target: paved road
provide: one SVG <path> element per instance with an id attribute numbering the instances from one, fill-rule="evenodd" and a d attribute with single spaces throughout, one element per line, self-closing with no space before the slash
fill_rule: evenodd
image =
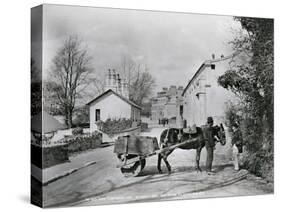
<path id="1" fill-rule="evenodd" d="M 100 149 L 95 149 L 95 155 L 93 160 L 96 160 L 96 164 L 80 170 L 66 177 L 52 183 L 44 187 L 44 200 L 45 206 L 88 205 L 96 205 L 110 203 L 125 203 L 143 201 L 156 201 L 170 199 L 183 199 L 228 196 L 247 195 L 268 194 L 273 192 L 272 185 L 267 184 L 262 180 L 251 175 L 246 176 L 246 171 L 234 172 L 229 159 L 229 145 L 223 146 L 217 145 L 215 154 L 214 167 L 217 175 L 212 176 L 208 176 L 205 172 L 197 173 L 194 168 L 195 160 L 195 150 L 183 150 L 177 149 L 170 155 L 169 160 L 172 167 L 172 174 L 163 173 L 159 174 L 156 168 L 157 157 L 154 156 L 148 159 L 145 167 L 140 176 L 132 178 L 125 178 L 116 167 L 117 161 L 112 146 Z M 163 129 L 156 128 L 143 135 L 158 136 Z M 204 169 L 206 154 L 205 149 L 202 150 L 201 164 Z M 166 170 L 163 163 L 163 170 Z"/>

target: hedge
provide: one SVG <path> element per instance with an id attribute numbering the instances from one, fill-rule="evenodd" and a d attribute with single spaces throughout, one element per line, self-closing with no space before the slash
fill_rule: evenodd
<path id="1" fill-rule="evenodd" d="M 105 121 L 99 121 L 97 124 L 99 129 L 108 134 L 113 134 L 121 132 L 126 129 L 128 129 L 132 127 L 132 120 L 123 118 L 117 119 L 112 119 L 110 118 Z"/>
<path id="2" fill-rule="evenodd" d="M 68 152 L 69 154 L 73 154 L 85 151 L 90 149 L 94 149 L 100 146 L 102 142 L 102 134 L 97 132 L 92 133 L 73 136 L 66 138 L 64 142 L 68 144 Z"/>
<path id="3" fill-rule="evenodd" d="M 31 145 L 31 160 L 33 164 L 40 168 L 47 168 L 59 164 L 64 163 L 69 161 L 69 157 L 72 154 L 80 153 L 87 150 L 96 148 L 100 146 L 102 142 L 102 134 L 98 132 L 93 132 L 95 133 L 90 133 L 68 137 L 61 140 L 60 145 L 48 146 Z"/>
<path id="4" fill-rule="evenodd" d="M 47 147 L 42 147 L 35 145 L 31 145 L 31 162 L 38 167 L 43 169 L 46 168 L 59 164 L 69 161 L 68 146 L 69 145 L 65 144 L 63 145 L 59 145 Z"/>

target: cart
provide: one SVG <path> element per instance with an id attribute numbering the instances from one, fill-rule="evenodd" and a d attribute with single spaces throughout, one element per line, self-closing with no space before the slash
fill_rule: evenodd
<path id="1" fill-rule="evenodd" d="M 126 136 L 118 137 L 115 143 L 114 148 L 114 153 L 116 153 L 119 163 L 116 168 L 120 168 L 122 174 L 126 177 L 130 177 L 139 175 L 139 174 L 146 165 L 146 158 L 163 153 L 163 152 L 172 150 L 188 143 L 193 142 L 197 142 L 197 138 L 190 139 L 181 143 L 178 143 L 165 148 L 159 148 L 158 142 L 156 137 L 140 136 L 132 136 L 128 135 Z"/>

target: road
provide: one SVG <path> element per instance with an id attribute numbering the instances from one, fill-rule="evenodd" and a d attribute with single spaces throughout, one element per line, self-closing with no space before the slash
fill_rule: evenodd
<path id="1" fill-rule="evenodd" d="M 164 174 L 158 174 L 156 166 L 158 157 L 154 156 L 147 160 L 146 166 L 138 177 L 126 178 L 121 174 L 120 170 L 116 168 L 117 160 L 113 152 L 113 146 L 93 150 L 95 152 L 93 160 L 95 160 L 96 164 L 82 169 L 64 178 L 44 186 L 43 191 L 44 207 L 58 206 L 87 205 L 94 205 L 118 203 L 126 203 L 144 201 L 158 201 L 170 199 L 186 199 L 229 196 L 246 195 L 269 194 L 273 192 L 273 186 L 267 183 L 261 179 L 252 175 L 247 175 L 246 171 L 235 172 L 230 162 L 229 153 L 229 145 L 221 146 L 218 144 L 215 151 L 214 168 L 216 173 L 213 177 L 208 175 L 204 172 L 200 173 L 196 172 L 194 168 L 195 162 L 195 150 L 184 150 L 176 149 L 169 157 L 169 161 L 172 167 L 172 173 L 169 175 L 162 162 Z M 160 133 L 163 129 L 159 128 L 155 128 L 148 132 L 142 135 L 156 136 L 159 138 Z M 202 149 L 201 165 L 204 170 L 206 155 L 205 149 Z"/>

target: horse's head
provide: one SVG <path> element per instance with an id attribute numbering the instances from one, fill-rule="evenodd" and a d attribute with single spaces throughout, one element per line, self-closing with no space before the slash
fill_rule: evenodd
<path id="1" fill-rule="evenodd" d="M 219 143 L 220 141 L 221 145 L 225 145 L 226 143 L 226 137 L 224 128 L 222 123 L 221 122 L 220 126 L 214 126 L 215 131 L 215 135 L 219 138 Z"/>

